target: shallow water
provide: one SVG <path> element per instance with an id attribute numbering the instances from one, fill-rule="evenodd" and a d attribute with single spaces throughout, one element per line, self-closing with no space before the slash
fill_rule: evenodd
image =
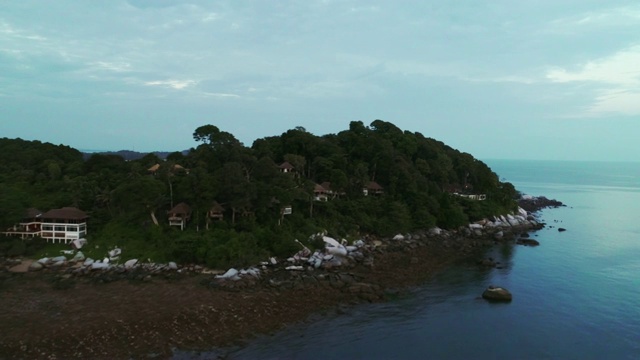
<path id="1" fill-rule="evenodd" d="M 348 309 L 348 313 L 290 327 L 272 336 L 260 337 L 243 348 L 222 350 L 201 354 L 180 354 L 179 358 L 207 358 L 224 352 L 231 359 L 394 359 L 432 358 L 443 359 L 494 358 L 633 359 L 640 358 L 640 190 L 640 163 L 615 163 L 508 161 L 485 161 L 496 172 L 526 194 L 542 195 L 563 201 L 568 207 L 545 210 L 541 217 L 549 226 L 533 235 L 542 245 L 537 247 L 503 245 L 490 250 L 490 255 L 503 264 L 506 268 L 483 270 L 474 265 L 461 264 L 439 274 L 406 297 L 382 304 L 362 305 Z M 506 287 L 514 294 L 513 302 L 506 304 L 489 303 L 477 298 L 490 283 Z M 565 227 L 567 232 L 557 232 L 558 227 Z"/>

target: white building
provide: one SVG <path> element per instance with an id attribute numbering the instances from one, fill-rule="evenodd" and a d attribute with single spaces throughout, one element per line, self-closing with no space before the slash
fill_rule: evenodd
<path id="1" fill-rule="evenodd" d="M 54 209 L 44 213 L 39 212 L 35 209 L 29 209 L 25 217 L 21 223 L 9 229 L 2 234 L 9 236 L 19 236 L 24 239 L 30 237 L 40 237 L 46 240 L 47 242 L 68 244 L 75 240 L 80 239 L 85 237 L 87 232 L 87 221 L 88 217 L 85 212 L 73 207 L 66 207 L 59 209 Z"/>

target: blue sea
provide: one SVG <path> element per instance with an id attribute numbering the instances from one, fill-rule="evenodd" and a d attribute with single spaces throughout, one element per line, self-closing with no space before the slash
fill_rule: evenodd
<path id="1" fill-rule="evenodd" d="M 481 269 L 471 264 L 461 264 L 438 274 L 404 298 L 381 304 L 360 305 L 348 309 L 347 313 L 292 326 L 274 335 L 260 337 L 244 347 L 225 351 L 230 359 L 560 359 L 640 359 L 640 163 L 575 162 L 485 160 L 487 164 L 504 180 L 511 182 L 523 193 L 557 199 L 565 203 L 566 207 L 544 210 L 540 215 L 548 227 L 531 235 L 542 244 L 537 247 L 502 245 L 489 250 L 487 256 L 492 256 L 506 265 L 503 269 Z M 489 303 L 478 298 L 489 284 L 508 288 L 514 296 L 512 303 Z M 567 232 L 558 232 L 557 227 L 567 228 Z M 202 354 L 203 358 L 217 353 Z"/>

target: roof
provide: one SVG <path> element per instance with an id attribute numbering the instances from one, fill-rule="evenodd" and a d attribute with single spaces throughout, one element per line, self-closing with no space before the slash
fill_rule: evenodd
<path id="1" fill-rule="evenodd" d="M 329 182 L 323 182 L 323 183 L 319 185 L 322 186 L 325 190 L 330 191 L 331 189 L 331 183 Z"/>
<path id="2" fill-rule="evenodd" d="M 370 181 L 367 185 L 367 189 L 370 190 L 383 190 L 383 187 L 376 182 L 374 181 Z"/>
<path id="3" fill-rule="evenodd" d="M 328 189 L 319 184 L 315 184 L 314 188 L 314 192 L 316 193 L 320 193 L 327 192 Z"/>
<path id="4" fill-rule="evenodd" d="M 40 210 L 35 208 L 28 208 L 25 213 L 24 218 L 32 219 L 35 218 L 39 217 L 44 213 Z"/>
<path id="5" fill-rule="evenodd" d="M 159 170 L 160 166 L 160 164 L 156 163 L 156 164 L 147 169 L 147 171 L 151 172 L 155 172 Z M 174 171 L 183 170 L 188 171 L 184 167 L 178 164 L 174 164 L 172 168 Z"/>
<path id="6" fill-rule="evenodd" d="M 40 217 L 47 219 L 70 220 L 80 220 L 88 218 L 88 215 L 83 211 L 77 208 L 73 207 L 64 207 L 60 209 L 53 209 L 46 212 Z"/>
<path id="7" fill-rule="evenodd" d="M 294 169 L 293 165 L 292 165 L 288 162 L 286 161 L 284 162 L 280 165 L 279 166 L 280 169 Z"/>
<path id="8" fill-rule="evenodd" d="M 216 201 L 214 201 L 212 206 L 210 209 L 211 212 L 217 212 L 221 213 L 225 211 L 224 207 L 221 205 Z"/>
<path id="9" fill-rule="evenodd" d="M 191 209 L 186 203 L 182 202 L 175 206 L 168 212 L 169 214 L 178 215 L 187 215 L 191 214 Z"/>

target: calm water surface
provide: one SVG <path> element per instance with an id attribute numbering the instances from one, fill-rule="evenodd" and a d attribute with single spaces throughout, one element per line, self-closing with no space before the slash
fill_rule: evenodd
<path id="1" fill-rule="evenodd" d="M 405 298 L 382 304 L 365 305 L 349 308 L 348 313 L 294 326 L 272 336 L 261 337 L 242 348 L 202 354 L 177 354 L 179 358 L 208 358 L 224 352 L 231 359 L 434 359 L 507 358 L 530 359 L 551 358 L 574 359 L 640 359 L 640 163 L 554 162 L 489 160 L 485 161 L 503 179 L 511 182 L 524 193 L 559 199 L 569 206 L 564 208 L 545 210 L 541 217 L 550 227 L 535 233 L 540 247 L 500 246 L 490 250 L 490 255 L 507 265 L 504 269 L 483 270 L 473 265 L 460 265 L 439 274 Z M 504 286 L 515 295 L 510 304 L 491 304 L 477 298 L 489 284 Z M 556 227 L 564 227 L 568 231 L 560 233 Z"/>

